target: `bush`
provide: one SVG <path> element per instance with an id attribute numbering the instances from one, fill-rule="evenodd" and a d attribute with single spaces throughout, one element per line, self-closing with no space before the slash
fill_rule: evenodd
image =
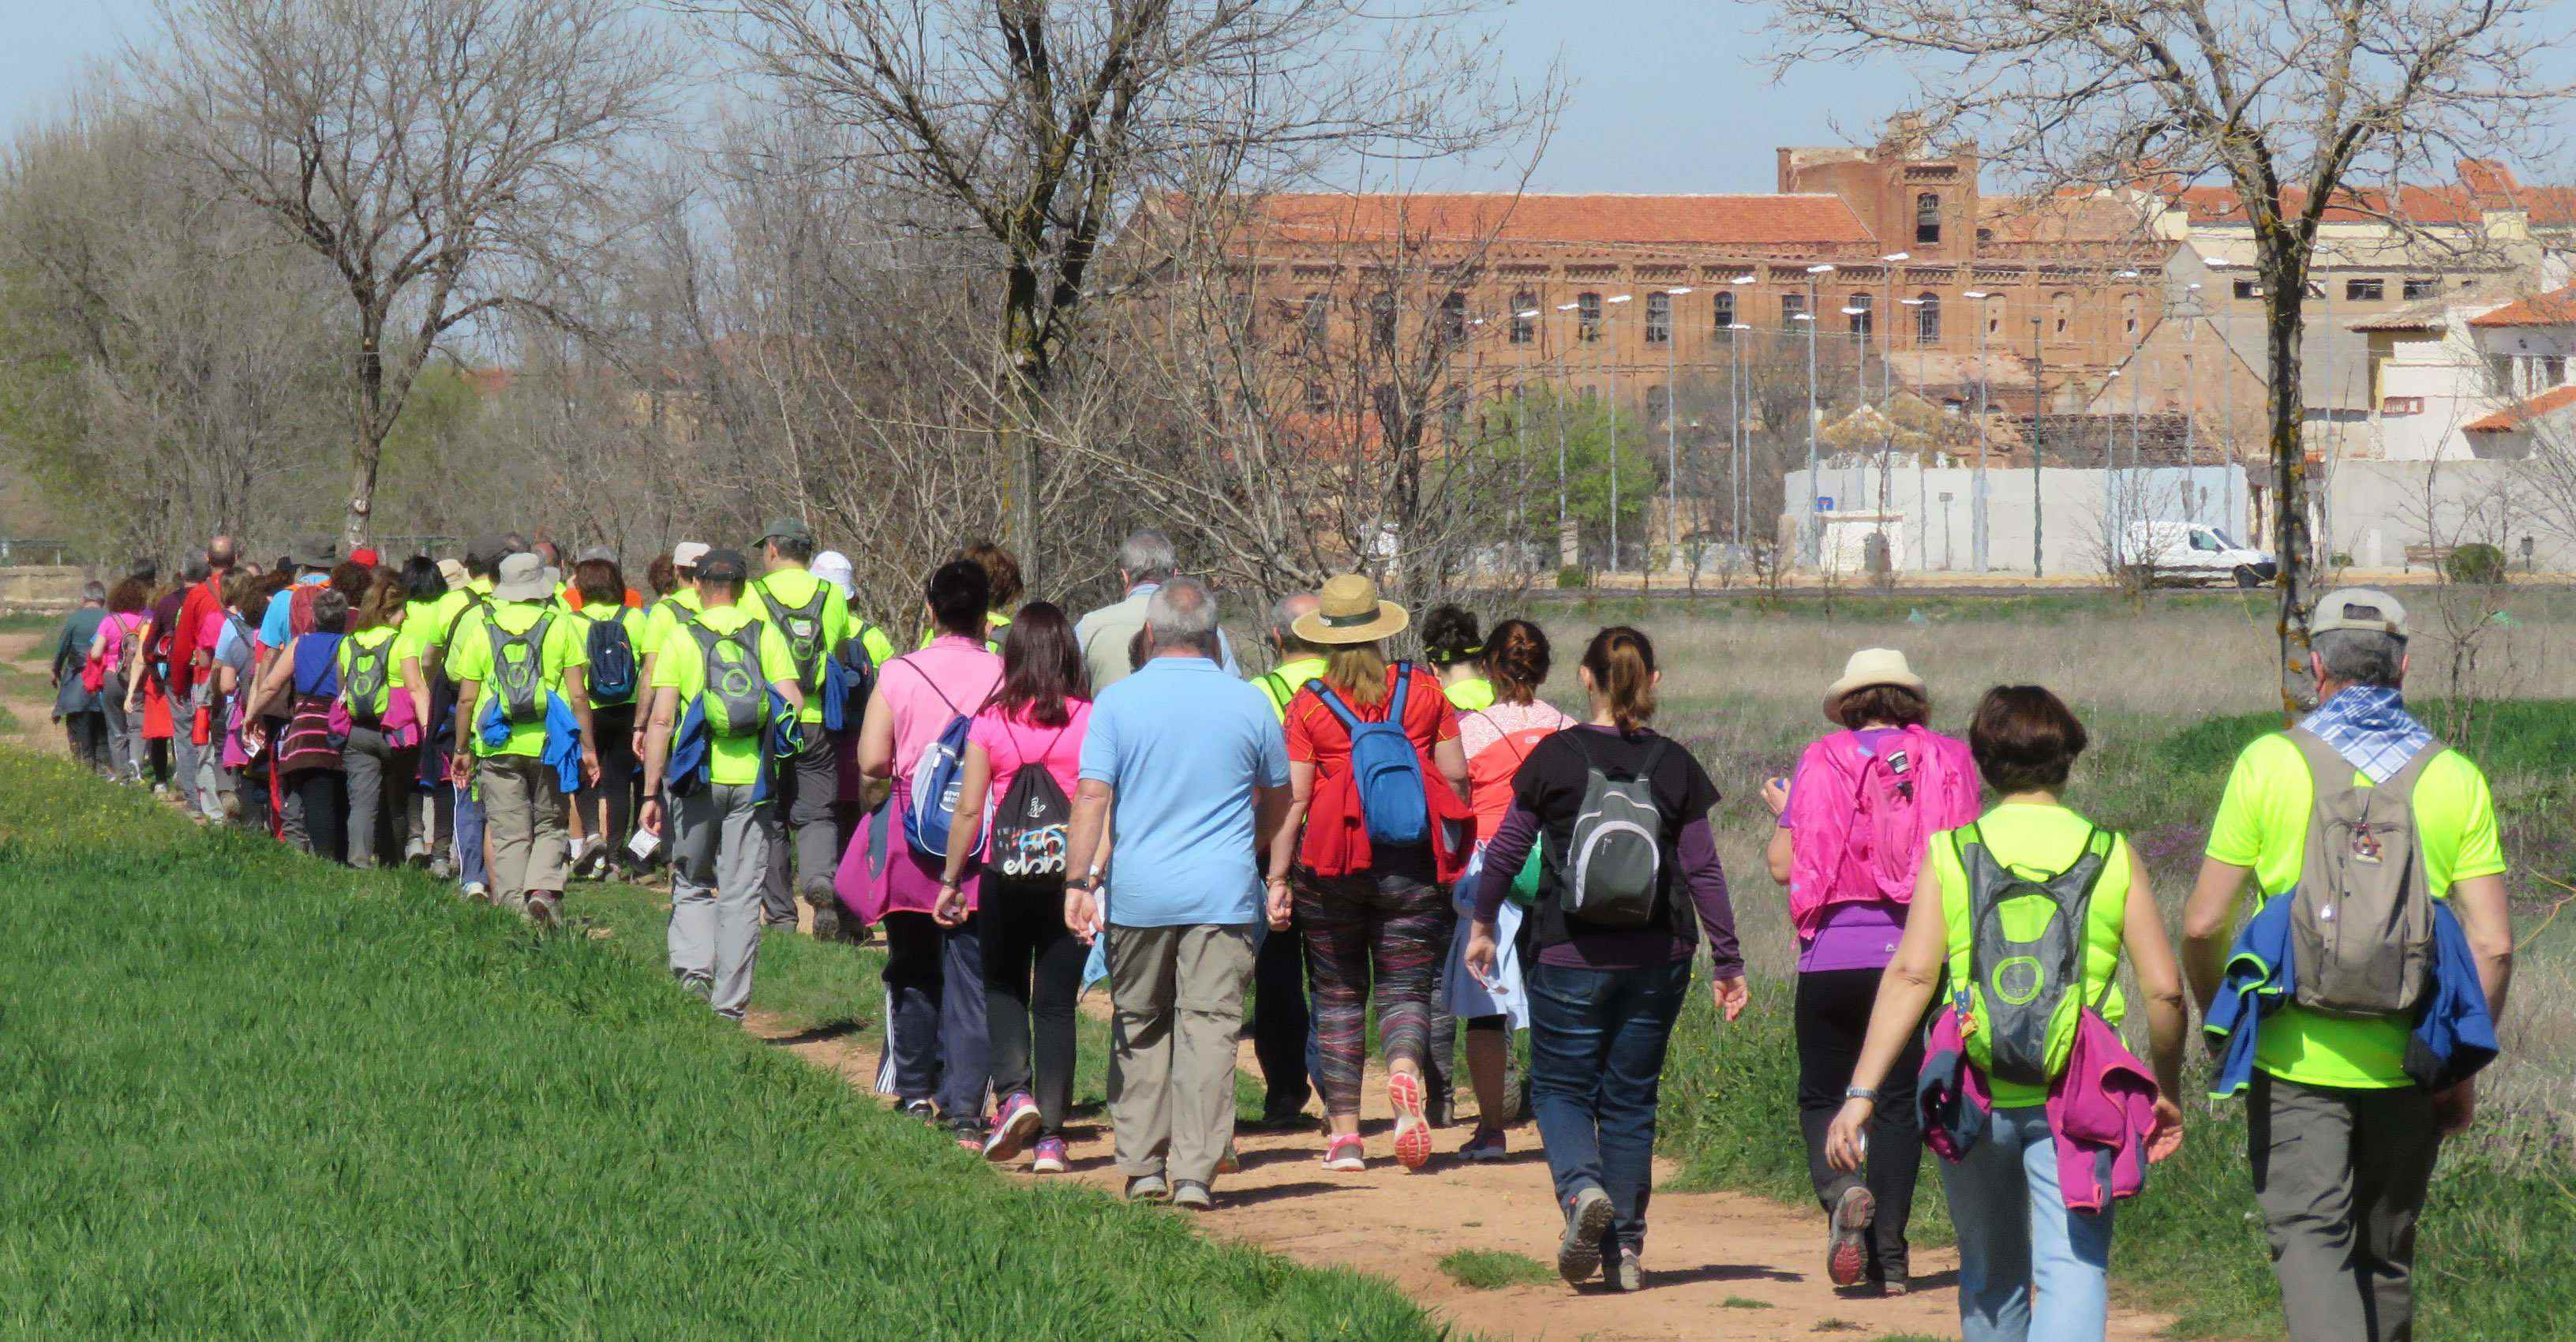
<path id="1" fill-rule="evenodd" d="M 1581 590 L 1589 586 L 1588 572 L 1580 565 L 1568 565 L 1560 567 L 1556 575 L 1556 587 L 1560 590 Z"/>
<path id="2" fill-rule="evenodd" d="M 2445 571 L 2448 578 L 2456 583 L 2487 585 L 2502 583 L 2506 576 L 2506 556 L 2498 546 L 2482 543 L 2473 543 L 2456 547 L 2445 562 Z"/>

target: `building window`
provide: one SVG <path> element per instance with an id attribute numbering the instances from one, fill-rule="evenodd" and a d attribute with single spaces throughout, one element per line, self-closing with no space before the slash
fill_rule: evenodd
<path id="1" fill-rule="evenodd" d="M 1309 413 L 1319 415 L 1327 413 L 1333 408 L 1330 394 L 1323 383 L 1310 381 L 1304 385 L 1304 406 Z"/>
<path id="2" fill-rule="evenodd" d="M 1395 297 L 1391 292 L 1381 291 L 1370 298 L 1371 329 L 1375 340 L 1382 344 L 1392 344 L 1395 339 L 1397 328 L 1396 305 Z"/>
<path id="3" fill-rule="evenodd" d="M 2514 361 L 2510 355 L 2495 354 L 2487 356 L 2487 377 L 2489 393 L 2501 396 L 2514 395 Z"/>
<path id="4" fill-rule="evenodd" d="M 2440 284 L 2438 278 L 2409 276 L 2403 279 L 2401 285 L 2402 298 L 2406 300 L 2416 300 L 2434 297 L 2439 294 Z"/>
<path id="5" fill-rule="evenodd" d="M 1783 293 L 1781 300 L 1781 310 L 1784 328 L 1796 323 L 1806 313 L 1806 299 L 1804 294 L 1794 293 Z"/>
<path id="6" fill-rule="evenodd" d="M 2345 294 L 2346 301 L 2380 301 L 2384 299 L 2384 280 L 2380 278 L 2353 278 L 2346 281 Z"/>
<path id="7" fill-rule="evenodd" d="M 2070 338 L 2071 319 L 2073 308 L 2072 294 L 2061 292 L 2052 297 L 2051 306 L 2052 334 L 2061 340 Z"/>
<path id="8" fill-rule="evenodd" d="M 1736 300 L 1734 290 L 1730 287 L 1718 290 L 1712 299 L 1712 329 L 1716 331 L 1727 331 L 1736 323 Z"/>
<path id="9" fill-rule="evenodd" d="M 1670 409 L 1670 395 L 1668 389 L 1659 385 L 1651 385 L 1647 388 L 1645 400 L 1647 424 L 1659 426 L 1666 422 Z"/>
<path id="10" fill-rule="evenodd" d="M 1303 298 L 1302 324 L 1305 337 L 1310 341 L 1320 343 L 1327 335 L 1330 307 L 1328 298 L 1320 292 L 1311 292 Z"/>
<path id="11" fill-rule="evenodd" d="M 1994 294 L 1987 299 L 1985 305 L 1985 330 L 1988 335 L 1995 335 L 2001 333 L 2001 325 L 2006 306 L 2004 295 Z"/>
<path id="12" fill-rule="evenodd" d="M 1579 388 L 1578 400 L 1581 406 L 1587 411 L 1597 406 L 1600 398 L 1600 390 L 1596 385 L 1586 384 Z"/>
<path id="13" fill-rule="evenodd" d="M 1939 342 L 1941 335 L 1941 319 L 1940 300 L 1936 294 L 1926 292 L 1919 295 L 1915 306 L 1916 326 L 1916 339 L 1918 344 L 1933 344 Z"/>
<path id="14" fill-rule="evenodd" d="M 1669 293 L 1658 292 L 1647 295 L 1646 301 L 1644 338 L 1647 344 L 1662 345 L 1671 340 L 1671 310 L 1672 298 Z"/>
<path id="15" fill-rule="evenodd" d="M 1940 199 L 1937 194 L 1927 192 L 1918 195 L 1915 202 L 1915 220 L 1914 241 L 1919 244 L 1938 244 L 1941 239 Z"/>
<path id="16" fill-rule="evenodd" d="M 2381 412 L 2383 416 L 2408 416 L 2423 414 L 2424 398 L 2417 396 L 2391 396 L 2383 398 Z"/>
<path id="17" fill-rule="evenodd" d="M 2235 280 L 2232 287 L 2233 296 L 2239 300 L 2249 300 L 2258 299 L 2263 296 L 2263 289 L 2256 280 L 2239 278 Z"/>
<path id="18" fill-rule="evenodd" d="M 2567 359 L 2563 356 L 2549 355 L 2540 357 L 2541 378 L 2535 389 L 2546 390 L 2565 385 Z"/>
<path id="19" fill-rule="evenodd" d="M 1512 313 L 1510 318 L 1509 341 L 1515 345 L 1526 345 L 1535 342 L 1535 318 L 1527 314 L 1536 312 L 1538 300 L 1532 291 L 1521 289 L 1512 295 Z"/>
<path id="20" fill-rule="evenodd" d="M 2141 296 L 2136 294 L 2124 295 L 2122 302 L 2122 317 L 2124 334 L 2134 340 L 2139 332 L 2143 301 Z"/>
<path id="21" fill-rule="evenodd" d="M 1467 297 L 1463 292 L 1452 290 L 1443 298 L 1441 305 L 1441 333 L 1445 342 L 1454 345 L 1464 343 L 1467 335 L 1467 323 L 1466 319 Z"/>
<path id="22" fill-rule="evenodd" d="M 1597 341 L 1601 335 L 1602 313 L 1602 296 L 1596 292 L 1582 292 L 1577 297 L 1580 338 L 1586 342 Z"/>
<path id="23" fill-rule="evenodd" d="M 1872 296 L 1867 294 L 1851 294 L 1846 306 L 1855 310 L 1848 314 L 1850 333 L 1866 338 L 1871 334 L 1874 314 Z"/>

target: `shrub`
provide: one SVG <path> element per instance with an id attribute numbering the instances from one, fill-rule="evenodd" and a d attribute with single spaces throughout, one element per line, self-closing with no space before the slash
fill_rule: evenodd
<path id="1" fill-rule="evenodd" d="M 2452 582 L 2485 585 L 2503 583 L 2506 575 L 2506 560 L 2504 552 L 2497 546 L 2484 543 L 2473 543 L 2456 547 L 2445 562 L 2446 575 Z"/>
<path id="2" fill-rule="evenodd" d="M 1556 585 L 1559 590 L 1580 590 L 1589 586 L 1587 570 L 1578 565 L 1561 566 L 1556 575 Z"/>

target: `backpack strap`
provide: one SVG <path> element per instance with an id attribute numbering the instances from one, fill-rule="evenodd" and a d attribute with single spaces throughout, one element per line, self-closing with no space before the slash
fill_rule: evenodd
<path id="1" fill-rule="evenodd" d="M 906 658 L 898 658 L 895 663 L 905 665 L 919 676 L 949 710 L 952 716 L 962 716 L 953 701 L 921 667 Z"/>
<path id="2" fill-rule="evenodd" d="M 1318 698 L 1343 724 L 1347 734 L 1355 734 L 1361 723 L 1349 706 L 1328 686 L 1320 679 L 1310 679 L 1304 688 L 1316 694 Z"/>
<path id="3" fill-rule="evenodd" d="M 1293 698 L 1294 690 L 1289 687 L 1282 676 L 1275 671 L 1263 674 L 1261 680 L 1268 689 L 1275 705 L 1283 711 L 1289 701 Z"/>

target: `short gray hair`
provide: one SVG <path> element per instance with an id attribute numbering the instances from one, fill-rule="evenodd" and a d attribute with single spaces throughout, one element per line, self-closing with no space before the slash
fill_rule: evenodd
<path id="1" fill-rule="evenodd" d="M 1297 619 L 1314 610 L 1318 599 L 1313 592 L 1293 592 L 1278 599 L 1270 610 L 1269 630 L 1284 652 L 1325 653 L 1330 649 L 1302 638 L 1296 634 L 1294 626 Z"/>
<path id="2" fill-rule="evenodd" d="M 1219 654 L 1217 606 L 1213 593 L 1195 579 L 1175 576 L 1165 581 L 1149 599 L 1145 617 L 1155 649 L 1191 647 L 1213 658 Z"/>
<path id="3" fill-rule="evenodd" d="M 2386 688 L 2398 687 L 2402 678 L 2406 640 L 2395 635 L 2375 630 L 2337 629 L 2320 632 L 2312 638 L 2312 647 L 2327 679 L 2344 684 Z"/>
<path id="4" fill-rule="evenodd" d="M 1118 552 L 1118 566 L 1131 582 L 1157 582 L 1170 578 L 1178 568 L 1176 549 L 1168 536 L 1154 528 L 1138 528 L 1123 541 Z"/>
<path id="5" fill-rule="evenodd" d="M 93 580 L 85 583 L 81 589 L 81 601 L 86 604 L 104 604 L 108 595 L 107 588 L 103 582 Z"/>

